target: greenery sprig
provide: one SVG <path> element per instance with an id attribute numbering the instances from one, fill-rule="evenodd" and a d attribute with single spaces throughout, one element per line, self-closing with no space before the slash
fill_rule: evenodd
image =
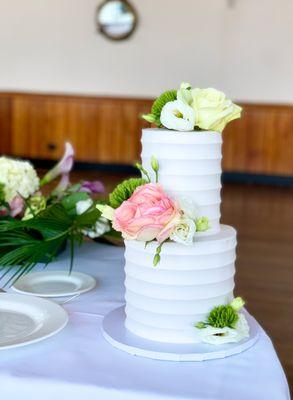
<path id="1" fill-rule="evenodd" d="M 84 214 L 77 215 L 75 211 L 77 202 L 88 198 L 88 194 L 80 192 L 71 194 L 63 198 L 61 202 L 50 205 L 46 209 L 41 211 L 33 218 L 26 220 L 20 220 L 9 218 L 0 220 L 0 279 L 4 278 L 11 272 L 13 272 L 11 277 L 6 281 L 5 285 L 11 284 L 25 274 L 29 272 L 35 267 L 37 263 L 44 261 L 46 265 L 54 259 L 62 247 L 65 246 L 67 241 L 70 243 L 70 264 L 69 273 L 73 268 L 74 244 L 81 244 L 84 236 L 83 231 L 92 227 L 101 215 L 94 205 L 88 209 Z M 12 269 L 17 266 L 15 271 Z"/>
<path id="2" fill-rule="evenodd" d="M 147 181 L 143 178 L 131 178 L 127 180 L 125 180 L 119 184 L 117 186 L 114 190 L 109 196 L 109 202 L 110 206 L 116 209 L 117 208 L 126 200 L 132 195 L 136 188 L 147 183 Z"/>
<path id="3" fill-rule="evenodd" d="M 150 114 L 142 115 L 142 118 L 151 123 L 153 123 L 159 127 L 162 125 L 160 120 L 161 112 L 165 104 L 169 102 L 173 101 L 177 99 L 177 91 L 175 90 L 170 90 L 161 94 L 154 102 L 151 109 L 151 113 Z"/>

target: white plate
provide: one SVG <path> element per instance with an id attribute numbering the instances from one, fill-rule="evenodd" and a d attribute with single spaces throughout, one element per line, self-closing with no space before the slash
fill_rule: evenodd
<path id="1" fill-rule="evenodd" d="M 103 334 L 106 340 L 116 348 L 136 356 L 140 356 L 159 360 L 178 361 L 202 361 L 223 358 L 243 352 L 253 346 L 257 341 L 259 337 L 259 326 L 252 316 L 250 316 L 245 310 L 245 314 L 250 328 L 250 336 L 237 343 L 229 343 L 218 346 L 204 343 L 190 344 L 180 344 L 162 343 L 144 339 L 128 331 L 125 326 L 125 317 L 124 305 L 112 311 L 105 316 L 103 320 L 102 329 Z"/>
<path id="2" fill-rule="evenodd" d="M 55 297 L 70 296 L 86 292 L 94 288 L 96 284 L 96 280 L 92 277 L 86 274 L 78 272 L 73 272 L 70 274 L 66 271 L 44 271 L 27 274 L 18 279 L 16 282 L 11 288 L 20 293 L 44 297 Z"/>
<path id="3" fill-rule="evenodd" d="M 21 295 L 1 293 L 0 296 L 0 350 L 26 345 L 45 339 L 55 334 L 65 327 L 68 321 L 68 316 L 65 310 L 57 304 L 50 301 L 34 297 L 29 297 Z"/>

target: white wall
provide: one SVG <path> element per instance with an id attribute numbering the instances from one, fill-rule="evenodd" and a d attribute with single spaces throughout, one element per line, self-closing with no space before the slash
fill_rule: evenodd
<path id="1" fill-rule="evenodd" d="M 94 21 L 95 9 L 102 0 L 0 0 L 0 90 L 9 90 L 135 96 L 153 96 L 167 88 L 177 87 L 182 79 L 198 86 L 214 86 L 225 91 L 231 97 L 243 101 L 280 102 L 293 103 L 293 0 L 132 0 L 140 16 L 138 30 L 130 40 L 117 43 L 109 41 L 96 32 Z"/>

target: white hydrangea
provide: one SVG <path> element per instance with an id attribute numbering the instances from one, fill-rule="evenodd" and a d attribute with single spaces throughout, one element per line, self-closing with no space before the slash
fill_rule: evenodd
<path id="1" fill-rule="evenodd" d="M 5 157 L 0 157 L 0 183 L 4 184 L 5 201 L 10 202 L 13 198 L 19 194 L 23 197 L 27 198 L 34 193 L 39 189 L 39 179 L 35 170 L 31 164 L 27 161 L 16 160 Z"/>

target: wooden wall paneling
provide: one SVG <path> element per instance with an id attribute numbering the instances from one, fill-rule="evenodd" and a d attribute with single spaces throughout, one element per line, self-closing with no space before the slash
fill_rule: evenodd
<path id="1" fill-rule="evenodd" d="M 76 150 L 76 157 L 78 161 L 105 163 L 126 164 L 131 165 L 139 159 L 141 149 L 140 144 L 141 128 L 148 125 L 145 121 L 141 120 L 140 115 L 149 111 L 152 103 L 151 99 L 113 98 L 55 95 L 23 94 L 6 94 L 0 96 L 0 152 L 9 152 L 13 155 L 34 158 L 57 159 L 62 154 L 65 140 L 71 141 Z M 293 106 L 279 105 L 243 104 L 243 115 L 241 119 L 231 122 L 224 131 L 223 156 L 223 170 L 229 172 L 293 176 L 293 159 L 292 155 L 293 141 Z"/>
<path id="2" fill-rule="evenodd" d="M 12 151 L 14 155 L 44 159 L 44 158 L 57 159 L 62 154 L 64 145 L 64 131 L 66 127 L 65 121 L 66 111 L 66 103 L 61 99 L 53 99 L 42 96 L 15 96 L 13 103 L 12 142 Z"/>
<path id="3" fill-rule="evenodd" d="M 276 175 L 293 176 L 293 127 L 293 106 L 273 105 L 245 104 L 242 119 L 231 122 L 224 131 L 223 158 L 223 167 L 224 171 L 233 172 L 256 173 L 261 174 Z"/>
<path id="4" fill-rule="evenodd" d="M 271 111 L 271 114 L 268 138 L 269 142 L 268 147 L 268 153 L 267 170 L 269 174 L 276 174 L 283 175 L 281 174 L 292 175 L 293 167 L 293 111 L 289 108 L 282 108 L 284 109 Z"/>
<path id="5" fill-rule="evenodd" d="M 11 122 L 12 104 L 11 96 L 7 95 L 0 95 L 0 155 L 3 154 L 10 154 L 11 152 Z"/>

